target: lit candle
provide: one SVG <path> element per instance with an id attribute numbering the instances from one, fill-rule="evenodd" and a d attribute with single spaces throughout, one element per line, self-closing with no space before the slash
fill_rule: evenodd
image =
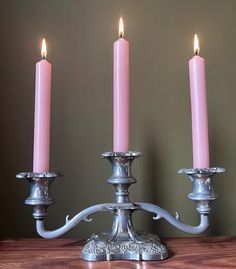
<path id="1" fill-rule="evenodd" d="M 205 69 L 205 59 L 198 55 L 200 50 L 197 35 L 195 33 L 194 40 L 194 54 L 195 54 L 189 62 L 190 89 L 191 97 L 192 124 L 192 134 L 193 156 L 193 168 L 205 168 L 209 167 L 209 153 L 208 130 L 207 102 L 206 88 Z"/>
<path id="2" fill-rule="evenodd" d="M 129 43 L 124 38 L 124 28 L 122 18 L 120 18 L 119 25 L 119 38 L 114 44 L 114 52 L 113 85 L 114 90 L 113 97 L 113 121 L 113 152 L 125 152 L 129 150 Z"/>
<path id="3" fill-rule="evenodd" d="M 36 71 L 35 94 L 35 105 L 34 128 L 34 144 L 33 167 L 33 172 L 45 172 L 49 171 L 49 165 L 50 143 L 50 117 L 51 95 L 51 65 L 46 59 L 47 52 L 45 39 L 43 39 L 41 52 L 42 60 L 36 64 Z"/>

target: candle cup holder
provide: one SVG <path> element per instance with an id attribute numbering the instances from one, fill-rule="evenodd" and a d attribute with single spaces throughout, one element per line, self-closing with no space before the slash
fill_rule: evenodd
<path id="1" fill-rule="evenodd" d="M 29 197 L 25 200 L 25 204 L 29 205 L 33 207 L 33 215 L 35 219 L 42 219 L 46 217 L 47 215 L 47 208 L 54 203 L 54 201 L 50 196 L 50 187 L 54 179 L 61 176 L 60 174 L 52 172 L 39 173 L 29 172 L 18 173 L 17 178 L 22 179 L 27 179 L 30 185 L 30 193 Z"/>
<path id="2" fill-rule="evenodd" d="M 192 234 L 199 234 L 206 230 L 209 224 L 208 220 L 208 216 L 211 212 L 211 202 L 216 199 L 216 195 L 213 190 L 212 181 L 212 177 L 216 174 L 224 172 L 224 168 L 186 169 L 180 169 L 178 173 L 188 175 L 192 181 L 193 189 L 187 197 L 197 203 L 197 210 L 200 215 L 200 224 L 196 226 L 187 225 L 181 222 L 178 213 L 174 216 L 167 211 L 153 204 L 145 203 L 136 203 L 130 202 L 128 189 L 130 185 L 136 183 L 131 171 L 131 164 L 135 158 L 142 156 L 142 153 L 130 151 L 125 153 L 113 152 L 104 153 L 102 156 L 110 161 L 112 168 L 112 175 L 107 181 L 108 184 L 112 184 L 115 189 L 115 201 L 112 203 L 104 203 L 95 205 L 87 208 L 80 212 L 71 219 L 67 215 L 65 224 L 61 227 L 52 231 L 47 231 L 44 226 L 44 220 L 47 215 L 47 207 L 53 203 L 53 199 L 49 196 L 51 181 L 61 175 L 54 173 L 19 173 L 16 178 L 25 178 L 29 180 L 31 191 L 30 195 L 24 203 L 33 206 L 34 211 L 33 215 L 36 220 L 36 227 L 38 234 L 44 238 L 56 238 L 66 233 L 75 227 L 81 221 L 91 221 L 90 215 L 99 212 L 111 212 L 113 216 L 113 223 L 111 231 L 106 233 L 99 233 L 91 236 L 87 241 L 81 253 L 81 258 L 90 261 L 113 260 L 123 259 L 132 260 L 162 260 L 168 258 L 168 252 L 165 246 L 161 244 L 160 240 L 156 235 L 145 232 L 139 232 L 135 231 L 132 221 L 132 214 L 136 211 L 146 211 L 155 214 L 154 220 L 164 219 L 169 223 L 181 231 Z"/>

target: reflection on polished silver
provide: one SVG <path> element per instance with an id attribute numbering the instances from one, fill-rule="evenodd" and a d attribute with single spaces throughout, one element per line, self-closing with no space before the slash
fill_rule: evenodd
<path id="1" fill-rule="evenodd" d="M 35 219 L 41 219 L 46 217 L 47 215 L 47 207 L 52 204 L 54 203 L 54 201 L 50 196 L 50 186 L 53 181 L 56 177 L 61 177 L 61 175 L 53 172 L 39 173 L 28 172 L 18 173 L 17 178 L 22 179 L 26 179 L 29 181 L 30 185 L 30 196 L 25 200 L 25 204 L 33 206 L 33 215 Z"/>
<path id="2" fill-rule="evenodd" d="M 214 192 L 213 188 L 212 179 L 215 174 L 217 174 L 225 172 L 225 168 L 216 167 L 212 167 L 214 168 L 190 169 L 181 169 L 177 172 L 180 174 L 184 174 L 188 175 L 192 183 L 192 191 L 188 196 L 189 199 L 195 201 L 197 204 L 197 211 L 201 214 L 209 214 L 211 211 L 210 203 L 217 198 L 217 194 L 215 193 Z"/>
<path id="3" fill-rule="evenodd" d="M 168 257 L 168 252 L 165 246 L 161 244 L 160 240 L 156 235 L 144 232 L 139 232 L 135 231 L 132 221 L 132 214 L 136 211 L 146 211 L 154 214 L 153 220 L 165 219 L 169 223 L 181 231 L 192 234 L 199 234 L 206 230 L 209 224 L 208 217 L 211 211 L 210 203 L 217 197 L 213 190 L 212 181 L 212 177 L 216 174 L 224 172 L 224 168 L 186 169 L 181 169 L 177 173 L 188 175 L 192 182 L 192 191 L 187 197 L 197 203 L 197 210 L 200 215 L 200 222 L 198 226 L 193 226 L 185 224 L 180 221 L 179 214 L 173 215 L 158 206 L 147 203 L 134 203 L 130 202 L 128 189 L 131 184 L 136 183 L 131 171 L 131 166 L 134 159 L 141 156 L 140 152 L 107 152 L 102 155 L 103 158 L 107 158 L 110 162 L 112 166 L 112 175 L 106 182 L 115 186 L 115 199 L 113 203 L 103 203 L 89 207 L 80 212 L 71 219 L 67 215 L 65 223 L 62 227 L 52 231 L 46 231 L 44 224 L 44 220 L 47 215 L 47 207 L 52 204 L 53 200 L 50 196 L 50 186 L 53 180 L 61 175 L 54 173 L 21 173 L 16 176 L 19 178 L 26 178 L 30 183 L 31 192 L 25 203 L 33 207 L 33 215 L 36 220 L 36 228 L 39 235 L 45 238 L 56 238 L 63 235 L 78 225 L 80 221 L 91 221 L 90 215 L 99 212 L 111 212 L 113 216 L 113 224 L 110 232 L 94 234 L 88 240 L 81 253 L 81 257 L 86 260 L 93 261 L 125 259 L 132 260 L 162 260 Z"/>

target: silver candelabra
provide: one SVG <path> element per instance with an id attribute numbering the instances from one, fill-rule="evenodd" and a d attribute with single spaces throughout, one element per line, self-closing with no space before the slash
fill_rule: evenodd
<path id="1" fill-rule="evenodd" d="M 44 173 L 37 173 L 29 172 L 17 174 L 17 178 L 22 179 L 27 179 L 30 184 L 30 196 L 26 199 L 25 204 L 33 206 L 33 215 L 36 221 L 36 228 L 38 233 L 41 237 L 49 239 L 60 237 L 69 231 L 82 221 L 91 221 L 90 216 L 95 213 L 103 211 L 107 211 L 113 213 L 113 224 L 110 232 L 104 232 L 92 235 L 87 241 L 81 253 L 82 258 L 89 261 L 114 260 L 122 259 L 135 260 L 162 260 L 168 258 L 168 252 L 165 246 L 161 244 L 160 240 L 156 235 L 145 232 L 136 232 L 132 223 L 132 213 L 138 210 L 147 211 L 154 214 L 153 220 L 164 219 L 179 230 L 191 234 L 199 234 L 206 230 L 209 224 L 208 216 L 211 212 L 211 202 L 218 197 L 213 190 L 212 179 L 214 175 L 226 171 L 222 168 L 186 169 L 180 169 L 177 173 L 188 175 L 192 183 L 192 191 L 187 197 L 196 202 L 196 207 L 197 211 L 200 215 L 200 221 L 199 225 L 195 226 L 186 225 L 180 221 L 178 213 L 174 216 L 164 209 L 156 205 L 142 202 L 134 203 L 129 200 L 129 194 L 128 190 L 130 185 L 137 182 L 131 173 L 131 166 L 134 159 L 143 155 L 139 152 L 130 151 L 125 153 L 113 152 L 107 152 L 101 155 L 110 161 L 112 168 L 112 175 L 106 182 L 115 186 L 115 199 L 113 203 L 104 203 L 95 205 L 87 208 L 80 212 L 71 219 L 67 215 L 65 224 L 61 227 L 53 231 L 49 231 L 45 229 L 44 221 L 47 215 L 47 208 L 54 202 L 50 195 L 50 187 L 52 182 L 55 178 L 60 177 L 60 174 L 50 172 Z"/>

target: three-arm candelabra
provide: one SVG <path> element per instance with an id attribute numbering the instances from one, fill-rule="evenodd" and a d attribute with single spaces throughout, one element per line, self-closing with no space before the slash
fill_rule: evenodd
<path id="1" fill-rule="evenodd" d="M 54 202 L 50 195 L 50 186 L 53 180 L 61 175 L 59 174 L 50 172 L 44 173 L 35 173 L 31 172 L 17 174 L 17 178 L 29 180 L 31 190 L 30 195 L 24 203 L 33 207 L 33 215 L 36 221 L 36 227 L 38 234 L 44 238 L 50 239 L 59 237 L 71 230 L 81 221 L 91 221 L 90 216 L 95 213 L 103 211 L 107 211 L 113 213 L 113 224 L 110 232 L 94 234 L 88 239 L 81 253 L 81 257 L 86 260 L 92 261 L 111 260 L 125 259 L 134 260 L 162 260 L 168 257 L 168 252 L 165 246 L 161 244 L 160 240 L 156 235 L 144 232 L 136 232 L 132 223 L 132 213 L 139 210 L 155 213 L 154 220 L 164 219 L 178 229 L 184 232 L 192 234 L 199 234 L 206 230 L 209 224 L 208 217 L 211 212 L 211 202 L 218 197 L 213 191 L 212 178 L 214 175 L 226 171 L 222 168 L 186 169 L 180 169 L 177 173 L 188 175 L 192 183 L 192 191 L 187 197 L 197 203 L 197 211 L 200 215 L 200 221 L 199 225 L 195 226 L 186 225 L 180 221 L 178 213 L 174 216 L 164 209 L 152 204 L 139 202 L 135 204 L 129 200 L 129 194 L 128 190 L 130 185 L 137 182 L 132 175 L 131 164 L 135 158 L 142 156 L 141 152 L 135 152 L 131 151 L 126 153 L 110 152 L 104 153 L 102 156 L 110 161 L 112 168 L 112 175 L 106 182 L 115 186 L 115 201 L 112 203 L 103 203 L 92 206 L 80 212 L 71 219 L 67 215 L 65 224 L 61 227 L 52 231 L 46 231 L 44 224 L 44 220 L 47 215 L 47 207 Z"/>

